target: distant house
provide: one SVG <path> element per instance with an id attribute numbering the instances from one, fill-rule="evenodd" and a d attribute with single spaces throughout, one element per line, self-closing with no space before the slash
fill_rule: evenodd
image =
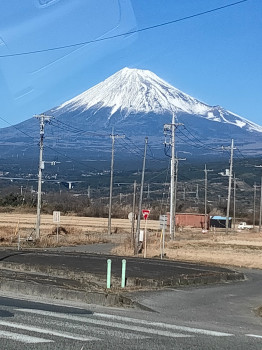
<path id="1" fill-rule="evenodd" d="M 218 216 L 211 216 L 210 219 L 210 227 L 222 228 L 226 228 L 226 217 Z M 233 218 L 229 217 L 228 227 L 231 228 L 232 220 L 232 219 Z"/>

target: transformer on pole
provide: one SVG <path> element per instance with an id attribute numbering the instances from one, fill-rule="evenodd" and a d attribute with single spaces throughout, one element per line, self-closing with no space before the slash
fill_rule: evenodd
<path id="1" fill-rule="evenodd" d="M 184 124 L 179 123 L 175 123 L 175 116 L 174 112 L 172 116 L 172 120 L 171 124 L 166 124 L 164 125 L 164 129 L 165 137 L 168 133 L 170 138 L 169 145 L 170 147 L 171 145 L 171 163 L 170 170 L 171 168 L 170 179 L 170 237 L 173 241 L 174 240 L 175 234 L 175 220 L 174 216 L 175 210 L 174 206 L 175 192 L 175 168 L 176 164 L 175 151 L 175 128 L 179 126 Z M 166 143 L 165 141 L 165 145 L 166 147 Z"/>
<path id="2" fill-rule="evenodd" d="M 44 168 L 43 155 L 43 151 L 44 145 L 43 147 L 44 135 L 44 130 L 45 124 L 50 122 L 51 118 L 54 118 L 51 116 L 47 116 L 43 114 L 39 115 L 35 115 L 34 117 L 38 119 L 39 119 L 40 125 L 40 141 L 39 145 L 40 149 L 39 161 L 38 178 L 38 182 L 37 203 L 37 208 L 36 229 L 36 239 L 40 239 L 40 223 L 41 207 L 41 203 L 42 183 L 42 172 Z"/>

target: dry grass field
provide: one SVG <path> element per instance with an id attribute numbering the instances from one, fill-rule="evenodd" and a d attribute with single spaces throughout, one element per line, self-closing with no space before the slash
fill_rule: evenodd
<path id="1" fill-rule="evenodd" d="M 133 256 L 133 249 L 131 249 L 130 238 L 131 225 L 128 219 L 112 219 L 112 235 L 107 235 L 107 218 L 95 218 L 72 216 L 61 216 L 59 240 L 57 244 L 56 228 L 51 215 L 41 215 L 41 238 L 37 245 L 24 242 L 30 235 L 34 235 L 34 230 L 36 218 L 36 214 L 25 214 L 19 213 L 0 213 L 0 242 L 1 246 L 15 247 L 20 236 L 22 246 L 53 247 L 59 245 L 67 246 L 70 245 L 114 242 L 118 244 L 111 253 L 122 255 Z M 262 268 L 262 235 L 254 231 L 231 232 L 227 236 L 223 230 L 214 232 L 210 231 L 205 235 L 200 230 L 187 228 L 177 233 L 175 241 L 170 241 L 168 233 L 166 236 L 165 253 L 167 258 L 171 259 L 195 262 L 211 263 L 230 266 L 254 268 Z M 148 220 L 147 230 L 148 234 L 147 257 L 158 257 L 160 254 L 160 240 L 161 234 L 158 221 Z M 145 228 L 143 220 L 141 223 L 141 229 Z"/>

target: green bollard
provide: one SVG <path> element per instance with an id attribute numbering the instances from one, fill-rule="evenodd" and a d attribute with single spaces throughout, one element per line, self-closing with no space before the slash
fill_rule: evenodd
<path id="1" fill-rule="evenodd" d="M 121 288 L 124 288 L 125 287 L 126 271 L 126 261 L 124 258 L 122 261 L 122 277 L 121 284 Z"/>
<path id="2" fill-rule="evenodd" d="M 111 259 L 108 259 L 107 262 L 107 289 L 110 289 L 111 285 Z"/>

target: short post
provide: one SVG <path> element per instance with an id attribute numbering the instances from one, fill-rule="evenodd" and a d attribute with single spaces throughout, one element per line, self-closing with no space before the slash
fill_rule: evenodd
<path id="1" fill-rule="evenodd" d="M 165 246 L 165 222 L 163 228 L 163 232 L 162 247 L 162 259 L 164 257 L 165 253 L 164 254 Z"/>
<path id="2" fill-rule="evenodd" d="M 18 252 L 20 249 L 20 232 L 18 235 Z"/>
<path id="3" fill-rule="evenodd" d="M 59 241 L 59 235 L 60 219 L 60 211 L 53 211 L 53 223 L 57 224 L 56 225 L 56 238 L 58 244 Z"/>
<path id="4" fill-rule="evenodd" d="M 107 289 L 110 289 L 111 285 L 111 259 L 108 259 L 107 262 Z"/>
<path id="5" fill-rule="evenodd" d="M 124 288 L 126 283 L 125 281 L 126 277 L 126 261 L 124 258 L 122 261 L 122 275 L 121 284 L 121 288 Z"/>
<path id="6" fill-rule="evenodd" d="M 165 244 L 165 224 L 162 229 L 161 236 L 160 244 L 161 246 L 161 259 L 163 259 L 165 252 L 164 254 Z"/>
<path id="7" fill-rule="evenodd" d="M 163 247 L 162 243 L 163 237 L 163 229 L 161 230 L 160 243 L 160 254 L 161 260 L 163 257 Z"/>
<path id="8" fill-rule="evenodd" d="M 147 218 L 145 221 L 145 226 L 144 241 L 144 258 L 148 257 L 147 256 Z"/>
<path id="9" fill-rule="evenodd" d="M 59 241 L 59 228 L 58 223 L 56 228 L 57 228 L 56 232 L 57 230 L 56 234 L 57 232 L 57 244 Z"/>

